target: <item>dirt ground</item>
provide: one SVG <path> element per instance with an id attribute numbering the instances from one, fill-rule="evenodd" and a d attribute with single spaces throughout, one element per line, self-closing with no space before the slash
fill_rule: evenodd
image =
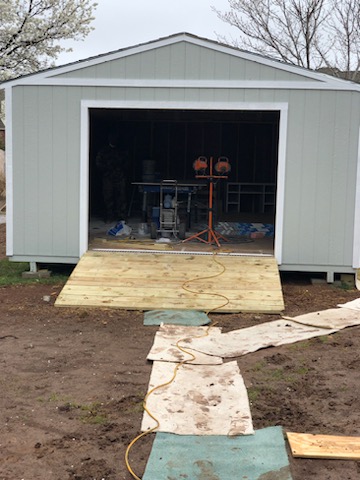
<path id="1" fill-rule="evenodd" d="M 142 415 L 142 400 L 145 395 L 152 364 L 145 360 L 158 327 L 144 327 L 142 312 L 90 309 L 54 308 L 54 302 L 63 285 L 31 285 L 0 288 L 0 480 L 108 480 L 131 479 L 124 461 L 125 448 L 139 432 Z M 282 347 L 265 349 L 237 359 L 248 389 L 255 429 L 281 424 L 285 431 L 359 436 L 360 392 L 360 327 L 354 327 L 329 336 Z M 325 284 L 312 285 L 307 277 L 283 276 L 283 287 L 287 316 L 334 307 L 338 304 L 359 297 L 359 292 Z M 293 480 L 354 480 L 360 478 L 360 462 L 352 461 L 294 459 L 289 455 Z M 247 314 L 214 315 L 210 318 L 216 319 L 225 331 L 272 320 L 279 316 Z M 150 435 L 137 442 L 130 453 L 131 466 L 138 476 L 142 476 L 154 437 Z M 0 225 L 0 257 L 4 255 L 4 226 Z"/>

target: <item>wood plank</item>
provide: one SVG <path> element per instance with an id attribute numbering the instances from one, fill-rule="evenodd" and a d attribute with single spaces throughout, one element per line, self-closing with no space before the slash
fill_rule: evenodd
<path id="1" fill-rule="evenodd" d="M 67 294 L 78 294 L 90 296 L 95 295 L 101 296 L 102 295 L 110 296 L 115 298 L 123 296 L 132 297 L 137 297 L 148 296 L 154 298 L 158 297 L 161 298 L 181 298 L 185 301 L 190 301 L 194 298 L 202 298 L 206 301 L 210 301 L 214 298 L 225 296 L 231 301 L 241 301 L 250 303 L 254 301 L 259 302 L 273 301 L 274 297 L 273 292 L 265 293 L 250 290 L 245 293 L 236 291 L 219 291 L 221 290 L 210 291 L 202 290 L 204 291 L 189 292 L 181 288 L 181 284 L 176 288 L 171 288 L 171 286 L 163 287 L 159 290 L 157 285 L 130 286 L 122 285 L 114 287 L 106 285 L 90 285 L 86 286 L 80 285 L 73 285 L 69 284 L 67 290 Z"/>
<path id="2" fill-rule="evenodd" d="M 183 257 L 182 259 L 178 258 L 174 259 L 174 257 L 164 254 L 161 256 L 154 256 L 150 254 L 149 255 L 135 256 L 125 259 L 120 265 L 116 260 L 112 263 L 109 259 L 102 262 L 98 257 L 90 260 L 85 260 L 81 263 L 86 263 L 89 269 L 90 268 L 96 269 L 105 264 L 112 268 L 113 263 L 120 268 L 125 268 L 135 263 L 141 263 L 146 267 L 154 264 L 154 262 L 168 267 L 169 269 L 185 267 L 190 264 L 191 264 L 199 268 L 202 266 L 215 270 L 222 270 L 224 265 L 226 269 L 234 263 L 228 259 L 220 263 L 215 261 L 210 256 L 210 259 L 206 261 L 200 260 L 196 257 L 190 258 Z M 264 271 L 276 271 L 275 266 L 264 263 L 252 263 L 243 261 L 239 261 L 238 264 L 240 271 L 246 271 L 247 269 L 257 265 L 262 267 Z M 160 257 L 163 256 L 168 256 L 167 261 Z"/>
<path id="3" fill-rule="evenodd" d="M 179 270 L 167 271 L 158 267 L 155 270 L 153 264 L 153 270 L 145 271 L 141 269 L 141 276 L 140 280 L 145 281 L 155 281 L 160 278 L 161 279 L 166 278 L 177 281 L 177 283 L 185 282 L 191 282 L 196 283 L 207 282 L 215 284 L 220 280 L 230 280 L 232 284 L 252 284 L 260 286 L 265 285 L 271 286 L 274 285 L 278 288 L 280 285 L 278 275 L 264 275 L 257 273 L 249 273 L 245 275 L 231 274 L 211 275 L 207 272 L 203 271 L 194 275 L 193 269 L 181 272 Z M 134 265 L 132 269 L 119 271 L 113 270 L 108 270 L 104 265 L 104 270 L 92 271 L 85 271 L 82 269 L 75 271 L 71 277 L 72 281 L 94 280 L 109 281 L 115 280 L 118 282 L 124 279 L 131 281 L 135 279 L 139 281 L 139 273 L 136 269 L 140 269 L 142 265 Z"/>
<path id="4" fill-rule="evenodd" d="M 279 313 L 284 307 L 279 274 L 275 259 L 271 257 L 226 256 L 221 258 L 222 267 L 214 260 L 214 256 L 186 254 L 180 255 L 150 253 L 106 252 L 90 251 L 82 257 L 56 301 L 55 306 L 83 306 L 88 307 L 105 306 L 114 308 L 148 310 L 155 309 L 194 309 L 208 312 L 217 308 L 222 312 L 256 312 Z M 229 302 L 225 305 L 224 295 L 228 298 Z M 191 292 L 182 287 L 186 286 Z"/>
<path id="5" fill-rule="evenodd" d="M 167 297 L 176 298 L 181 298 L 185 301 L 191 301 L 191 299 L 200 297 L 206 300 L 211 300 L 220 296 L 224 296 L 232 301 L 240 301 L 250 303 L 255 301 L 260 302 L 273 301 L 274 297 L 279 299 L 280 295 L 268 294 L 262 294 L 256 291 L 249 291 L 245 294 L 231 291 L 197 291 L 189 292 L 183 289 L 178 288 L 164 287 L 159 290 L 157 287 L 150 288 L 146 286 L 142 287 L 125 287 L 119 286 L 115 287 L 101 286 L 79 286 L 69 285 L 66 290 L 66 294 L 85 295 L 89 297 L 92 295 L 103 295 L 115 297 L 121 296 L 136 297 L 148 296 L 154 298 L 158 297 L 161 298 Z"/>
<path id="6" fill-rule="evenodd" d="M 125 298 L 123 302 L 118 298 L 102 296 L 98 297 L 94 295 L 90 298 L 87 296 L 74 295 L 76 296 L 66 296 L 55 306 L 60 307 L 75 307 L 96 308 L 100 307 L 120 309 L 145 311 L 150 310 L 166 310 L 170 309 L 175 310 L 195 310 L 208 312 L 231 313 L 238 312 L 249 313 L 253 312 L 274 314 L 278 313 L 279 308 L 278 304 L 268 305 L 261 305 L 257 302 L 249 304 L 244 303 L 232 304 L 219 308 L 220 304 L 211 303 L 209 302 L 205 304 L 204 301 L 197 301 L 195 298 L 190 304 L 178 299 L 164 298 L 156 298 L 146 297 L 140 298 L 136 297 L 130 298 Z"/>
<path id="7" fill-rule="evenodd" d="M 339 436 L 327 435 L 316 435 L 290 432 L 286 433 L 289 442 L 293 457 L 331 459 L 354 460 L 360 460 L 360 437 Z"/>

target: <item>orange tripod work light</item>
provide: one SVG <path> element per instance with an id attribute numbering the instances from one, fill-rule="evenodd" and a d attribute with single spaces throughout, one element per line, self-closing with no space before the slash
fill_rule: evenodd
<path id="1" fill-rule="evenodd" d="M 193 166 L 196 173 L 195 179 L 205 179 L 209 181 L 208 217 L 208 224 L 207 228 L 196 234 L 189 237 L 182 242 L 185 242 L 194 239 L 196 239 L 204 243 L 209 244 L 215 243 L 220 248 L 220 239 L 227 241 L 225 237 L 217 232 L 213 228 L 213 202 L 214 182 L 219 179 L 226 179 L 229 177 L 225 175 L 231 171 L 231 167 L 227 157 L 219 157 L 214 167 L 213 164 L 213 157 L 210 157 L 210 162 L 206 157 L 200 156 L 194 161 Z M 207 234 L 207 239 L 201 238 Z M 213 170 L 215 170 L 217 174 L 214 174 Z M 208 168 L 209 170 L 207 175 Z"/>

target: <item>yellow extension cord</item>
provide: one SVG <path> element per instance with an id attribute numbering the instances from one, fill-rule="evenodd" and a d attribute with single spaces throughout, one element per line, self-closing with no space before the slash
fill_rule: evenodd
<path id="1" fill-rule="evenodd" d="M 171 379 L 167 382 L 156 386 L 147 393 L 143 401 L 143 410 L 156 422 L 156 426 L 140 434 L 135 438 L 131 442 L 128 446 L 125 453 L 125 462 L 129 472 L 135 480 L 141 480 L 141 478 L 137 476 L 130 465 L 129 456 L 130 451 L 134 444 L 143 437 L 155 431 L 159 428 L 160 424 L 159 420 L 147 409 L 147 401 L 150 395 L 156 391 L 169 385 L 174 381 L 181 366 L 196 359 L 196 355 L 180 346 L 180 343 L 186 339 L 179 339 L 176 344 L 177 348 L 186 354 L 191 355 L 192 358 L 184 360 L 176 365 Z M 224 307 L 231 301 L 225 295 L 217 293 L 199 291 L 191 289 L 188 285 L 197 281 L 202 281 L 215 278 L 221 276 L 226 270 L 225 266 L 217 260 L 215 249 L 213 252 L 213 261 L 222 267 L 222 271 L 214 275 L 191 279 L 183 283 L 182 288 L 189 293 L 200 294 L 205 294 L 215 296 L 224 299 L 224 303 L 204 313 L 208 314 Z M 208 336 L 211 328 L 216 325 L 216 322 L 212 322 L 208 327 L 204 335 L 197 337 L 191 337 L 194 338 L 200 338 Z"/>

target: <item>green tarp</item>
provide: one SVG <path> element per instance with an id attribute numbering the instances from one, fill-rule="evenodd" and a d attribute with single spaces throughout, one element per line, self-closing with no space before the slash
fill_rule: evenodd
<path id="1" fill-rule="evenodd" d="M 198 480 L 263 480 L 267 479 L 286 480 L 292 480 L 283 434 L 282 427 L 271 427 L 256 431 L 254 435 L 233 437 L 221 436 L 197 436 L 179 435 L 164 433 L 157 433 L 154 442 L 144 475 L 142 480 L 177 480 L 181 479 Z"/>
<path id="2" fill-rule="evenodd" d="M 145 312 L 144 317 L 144 325 L 151 325 L 172 324 L 176 325 L 197 326 L 206 325 L 210 323 L 210 319 L 208 317 L 205 313 L 200 311 L 186 310 L 154 310 Z"/>

